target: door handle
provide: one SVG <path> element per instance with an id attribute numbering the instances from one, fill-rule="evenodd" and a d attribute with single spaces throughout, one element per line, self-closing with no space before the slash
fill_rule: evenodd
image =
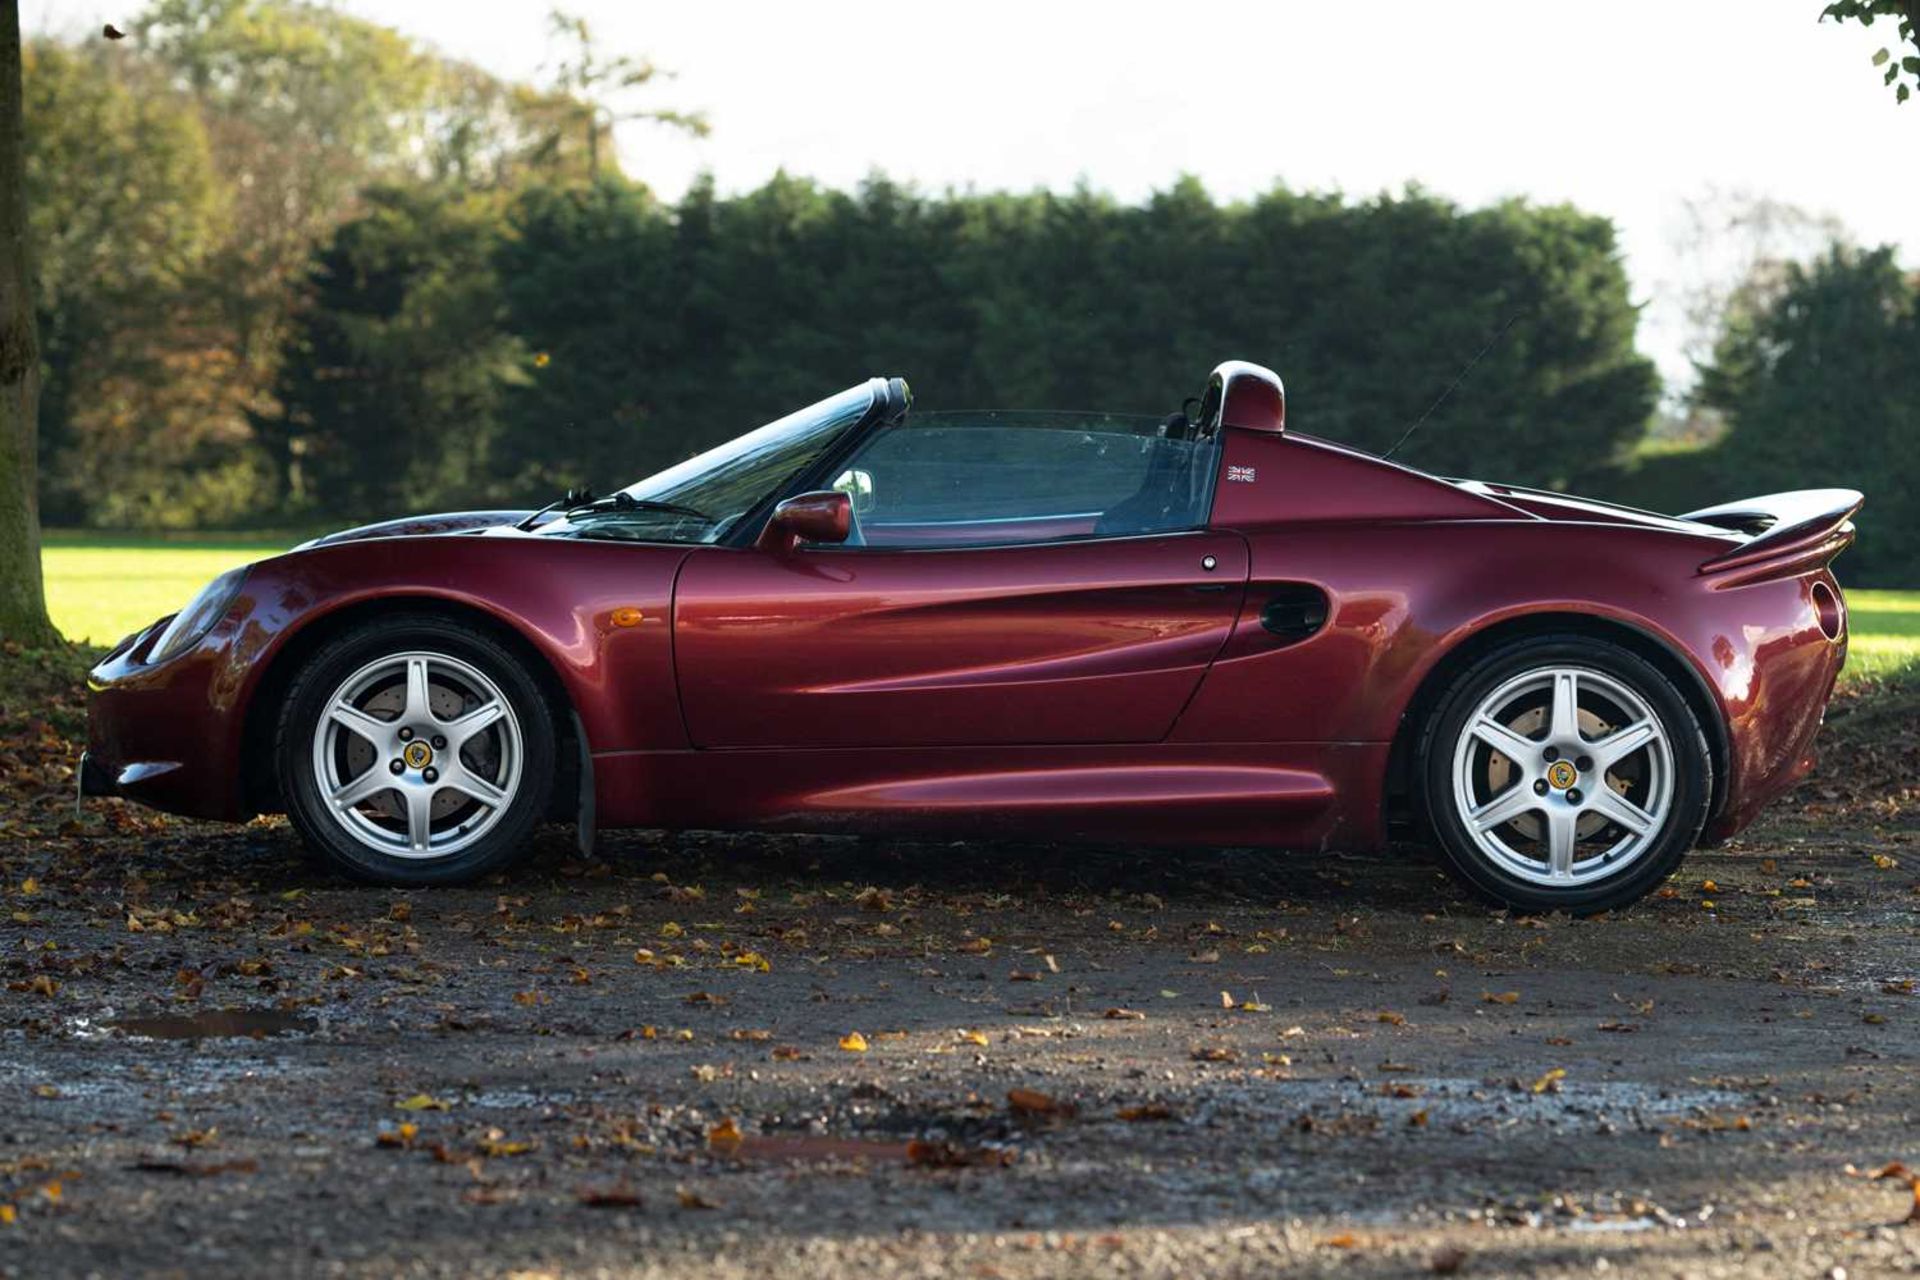
<path id="1" fill-rule="evenodd" d="M 1198 583 L 1188 585 L 1190 590 L 1197 593 L 1221 593 L 1227 591 L 1231 585 L 1238 585 L 1224 582 Z"/>
<path id="2" fill-rule="evenodd" d="M 1319 632 L 1328 620 L 1330 602 L 1325 593 L 1318 588 L 1307 584 L 1278 584 L 1274 588 L 1261 614 L 1261 625 L 1270 633 L 1288 643 L 1304 640 Z"/>

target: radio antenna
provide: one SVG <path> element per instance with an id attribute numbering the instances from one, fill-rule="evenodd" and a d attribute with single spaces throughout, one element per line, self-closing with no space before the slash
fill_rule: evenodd
<path id="1" fill-rule="evenodd" d="M 1474 368 L 1491 350 L 1520 317 L 1521 312 L 1515 311 L 1505 323 L 1467 363 L 1453 380 L 1388 450 L 1379 456 L 1384 460 L 1391 458 L 1420 428 L 1444 402 L 1464 381 Z"/>

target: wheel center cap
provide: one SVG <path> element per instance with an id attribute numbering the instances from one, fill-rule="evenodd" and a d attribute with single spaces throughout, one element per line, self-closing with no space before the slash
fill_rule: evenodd
<path id="1" fill-rule="evenodd" d="M 433 750 L 427 742 L 416 738 L 407 744 L 402 753 L 402 757 L 407 767 L 421 771 L 433 762 Z"/>
<path id="2" fill-rule="evenodd" d="M 1550 785 L 1557 790 L 1566 791 L 1578 781 L 1578 771 L 1573 764 L 1565 760 L 1558 760 L 1549 766 L 1546 776 Z"/>

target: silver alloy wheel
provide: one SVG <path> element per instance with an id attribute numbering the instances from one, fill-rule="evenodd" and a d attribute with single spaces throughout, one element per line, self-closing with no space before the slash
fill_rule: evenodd
<path id="1" fill-rule="evenodd" d="M 354 672 L 333 691 L 312 737 L 312 767 L 327 813 L 360 844 L 381 854 L 414 859 L 445 858 L 475 843 L 500 822 L 519 789 L 525 756 L 518 717 L 497 684 L 471 664 L 439 652 L 415 651 L 381 657 Z"/>
<path id="2" fill-rule="evenodd" d="M 1502 872 L 1529 883 L 1555 888 L 1583 887 L 1620 874 L 1656 844 L 1674 802 L 1675 771 L 1668 731 L 1646 700 L 1619 679 L 1590 668 L 1557 666 L 1525 672 L 1499 685 L 1473 709 L 1455 745 L 1452 773 L 1454 800 L 1461 823 L 1480 851 Z"/>

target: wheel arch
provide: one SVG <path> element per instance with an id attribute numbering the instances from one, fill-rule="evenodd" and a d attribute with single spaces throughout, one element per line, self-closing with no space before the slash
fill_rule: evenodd
<path id="1" fill-rule="evenodd" d="M 401 614 L 431 614 L 473 625 L 519 656 L 550 707 L 557 736 L 555 747 L 556 774 L 550 818 L 572 820 L 581 785 L 579 719 L 571 695 L 551 660 L 524 631 L 494 613 L 466 602 L 429 594 L 400 594 L 356 601 L 311 618 L 277 645 L 247 698 L 242 729 L 242 801 L 251 812 L 280 812 L 284 808 L 274 770 L 274 738 L 285 697 L 299 669 L 328 642 L 374 619 Z"/>
<path id="2" fill-rule="evenodd" d="M 1383 796 L 1389 831 L 1409 832 L 1415 820 L 1411 794 L 1413 754 L 1422 727 L 1455 676 L 1486 654 L 1512 641 L 1551 635 L 1584 636 L 1613 642 L 1647 660 L 1669 678 L 1699 719 L 1706 733 L 1712 774 L 1712 790 L 1708 808 L 1709 822 L 1720 813 L 1728 795 L 1728 770 L 1731 750 L 1727 722 L 1717 699 L 1699 670 L 1665 638 L 1630 622 L 1608 616 L 1576 612 L 1560 611 L 1524 614 L 1490 623 L 1455 642 L 1425 673 L 1399 720 L 1389 753 Z"/>

